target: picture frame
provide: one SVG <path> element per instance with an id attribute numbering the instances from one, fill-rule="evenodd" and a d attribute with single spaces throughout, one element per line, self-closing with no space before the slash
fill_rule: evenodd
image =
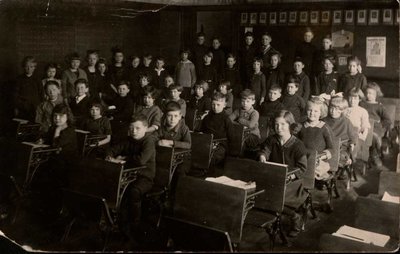
<path id="1" fill-rule="evenodd" d="M 250 24 L 253 25 L 257 24 L 257 22 L 258 14 L 256 13 L 251 13 L 250 16 Z"/>
<path id="2" fill-rule="evenodd" d="M 397 9 L 396 14 L 397 12 L 396 17 L 396 24 L 400 24 L 400 9 Z"/>
<path id="3" fill-rule="evenodd" d="M 365 9 L 361 10 L 358 10 L 357 13 L 357 24 L 360 25 L 366 25 L 367 21 L 367 10 Z"/>
<path id="4" fill-rule="evenodd" d="M 288 18 L 289 24 L 295 24 L 297 21 L 297 13 L 296 11 L 293 11 L 289 12 L 289 20 Z"/>
<path id="5" fill-rule="evenodd" d="M 319 11 L 311 11 L 310 14 L 310 24 L 315 25 L 319 23 Z"/>
<path id="6" fill-rule="evenodd" d="M 240 22 L 242 25 L 247 24 L 248 20 L 248 13 L 241 13 L 241 22 Z"/>
<path id="7" fill-rule="evenodd" d="M 259 24 L 266 24 L 267 22 L 267 13 L 265 12 L 261 12 L 259 15 Z"/>
<path id="8" fill-rule="evenodd" d="M 270 12 L 269 15 L 269 24 L 274 25 L 278 24 L 277 23 L 277 13 L 275 12 Z"/>
<path id="9" fill-rule="evenodd" d="M 322 11 L 321 14 L 321 24 L 329 24 L 330 22 L 330 16 L 331 12 L 329 11 Z"/>
<path id="10" fill-rule="evenodd" d="M 393 13 L 392 9 L 383 9 L 382 19 L 382 23 L 385 24 L 389 24 L 389 25 L 393 24 Z"/>
<path id="11" fill-rule="evenodd" d="M 286 24 L 287 22 L 287 12 L 280 12 L 279 15 L 279 24 Z"/>
<path id="12" fill-rule="evenodd" d="M 345 13 L 344 20 L 345 18 L 345 23 L 348 24 L 354 24 L 354 10 L 346 10 Z"/>
<path id="13" fill-rule="evenodd" d="M 299 23 L 302 24 L 307 24 L 308 22 L 308 11 L 301 11 L 299 17 Z"/>
<path id="14" fill-rule="evenodd" d="M 333 12 L 333 16 L 332 23 L 335 24 L 341 24 L 342 22 L 342 10 L 334 10 Z"/>
<path id="15" fill-rule="evenodd" d="M 371 9 L 369 12 L 369 20 L 368 24 L 371 25 L 378 25 L 379 23 L 379 9 Z"/>

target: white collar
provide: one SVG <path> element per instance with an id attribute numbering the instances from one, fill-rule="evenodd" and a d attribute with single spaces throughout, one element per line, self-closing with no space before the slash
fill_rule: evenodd
<path id="1" fill-rule="evenodd" d="M 78 103 L 86 97 L 86 94 L 85 94 L 81 96 L 76 96 L 76 102 Z"/>

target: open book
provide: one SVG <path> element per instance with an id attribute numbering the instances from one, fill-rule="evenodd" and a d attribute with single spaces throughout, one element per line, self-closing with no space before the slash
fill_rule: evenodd
<path id="1" fill-rule="evenodd" d="M 208 177 L 204 180 L 209 181 L 219 183 L 235 187 L 247 190 L 255 191 L 256 187 L 256 183 L 254 182 L 246 182 L 239 180 L 235 180 L 225 176 L 220 176 L 220 177 L 213 178 L 215 177 Z"/>
<path id="2" fill-rule="evenodd" d="M 338 231 L 332 234 L 332 235 L 356 241 L 363 242 L 368 244 L 372 244 L 377 246 L 384 247 L 389 240 L 390 236 L 372 232 L 344 225 L 337 230 Z"/>
<path id="3" fill-rule="evenodd" d="M 389 194 L 389 193 L 385 191 L 383 197 L 382 196 L 382 201 L 390 202 L 400 204 L 400 197 L 398 196 L 393 196 Z"/>

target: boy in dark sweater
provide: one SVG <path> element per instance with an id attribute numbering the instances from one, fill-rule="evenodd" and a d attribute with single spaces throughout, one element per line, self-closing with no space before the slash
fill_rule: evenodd
<path id="1" fill-rule="evenodd" d="M 286 88 L 287 92 L 283 99 L 282 103 L 287 110 L 291 112 L 294 116 L 296 122 L 302 122 L 302 118 L 305 107 L 305 102 L 301 96 L 297 94 L 297 92 L 299 88 L 299 84 L 296 79 L 291 78 L 289 81 Z"/>
<path id="2" fill-rule="evenodd" d="M 273 133 L 274 131 L 274 121 L 272 120 L 275 115 L 280 111 L 284 109 L 285 107 L 280 100 L 282 91 L 282 88 L 278 85 L 272 85 L 269 90 L 268 95 L 268 100 L 264 101 L 261 105 L 260 110 L 260 117 L 265 117 L 268 119 L 267 122 L 268 123 L 267 130 L 268 135 Z"/>
<path id="3" fill-rule="evenodd" d="M 233 129 L 233 124 L 229 117 L 225 114 L 224 109 L 226 105 L 226 96 L 219 92 L 215 92 L 212 98 L 212 109 L 210 113 L 203 119 L 200 129 L 200 131 L 205 133 L 212 134 L 214 139 L 227 138 L 227 144 L 221 143 L 215 148 L 212 159 L 211 164 L 212 165 L 218 164 L 224 161 L 227 151 L 229 142 L 231 141 L 234 134 Z"/>
<path id="4" fill-rule="evenodd" d="M 216 89 L 216 85 L 218 81 L 218 77 L 217 72 L 213 63 L 212 64 L 213 58 L 213 52 L 209 52 L 205 54 L 203 59 L 204 61 L 202 65 L 198 67 L 198 80 L 206 80 L 209 85 L 209 90 L 208 95 L 211 96 L 212 92 Z"/>
<path id="5" fill-rule="evenodd" d="M 298 84 L 298 89 L 297 94 L 302 97 L 304 101 L 308 101 L 308 100 L 310 96 L 310 80 L 303 70 L 304 68 L 304 64 L 302 59 L 300 58 L 296 58 L 293 65 L 294 71 L 292 74 L 290 74 L 288 79 L 296 79 Z"/>
<path id="6" fill-rule="evenodd" d="M 89 115 L 89 110 L 90 99 L 88 95 L 89 89 L 88 81 L 84 79 L 79 79 L 74 82 L 76 83 L 75 84 L 76 96 L 74 97 L 69 98 L 69 105 L 74 116 L 76 122 L 76 126 L 80 128 L 83 122 Z"/>
<path id="7" fill-rule="evenodd" d="M 114 144 L 107 152 L 106 160 L 114 162 L 125 160 L 127 167 L 134 167 L 145 166 L 145 168 L 139 171 L 136 179 L 128 188 L 121 204 L 121 223 L 123 232 L 129 235 L 132 228 L 135 229 L 139 225 L 141 216 L 141 201 L 144 194 L 148 192 L 152 188 L 156 170 L 155 165 L 155 139 L 154 135 L 146 134 L 148 125 L 146 116 L 142 115 L 135 115 L 130 122 L 128 136 L 124 140 L 117 144 Z"/>

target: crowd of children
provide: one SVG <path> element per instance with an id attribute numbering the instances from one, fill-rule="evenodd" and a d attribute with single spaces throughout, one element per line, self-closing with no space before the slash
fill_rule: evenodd
<path id="1" fill-rule="evenodd" d="M 48 64 L 45 77 L 40 81 L 35 73 L 36 63 L 34 57 L 25 57 L 23 64 L 24 72 L 17 80 L 15 94 L 15 116 L 39 123 L 46 143 L 63 147 L 63 153 L 69 153 L 74 145 L 66 141 L 74 140 L 71 128 L 79 128 L 105 137 L 96 144 L 96 156 L 112 160 L 121 155 L 130 163 L 147 167 L 127 192 L 127 208 L 130 214 L 134 214 L 132 226 L 136 225 L 140 217 L 140 201 L 143 195 L 151 189 L 155 172 L 155 145 L 190 149 L 191 141 L 189 129 L 185 123 L 186 107 L 198 112 L 201 123 L 194 127 L 195 131 L 213 134 L 214 139 L 227 139 L 214 147 L 211 165 L 221 165 L 230 151 L 230 142 L 236 134 L 233 130 L 234 124 L 243 125 L 246 132 L 244 150 L 257 151 L 259 161 L 283 163 L 300 170 L 290 177 L 291 181 L 299 183 L 287 192 L 287 200 L 296 203 L 302 195 L 300 178 L 306 169 L 308 153 L 317 150 L 319 161 L 315 176 L 319 180 L 329 177 L 329 164 L 325 162 L 332 157 L 333 138 L 340 137 L 342 141 L 340 165 L 345 166 L 352 163 L 359 139 L 365 140 L 369 127 L 369 118 L 374 120 L 374 141 L 371 150 L 371 157 L 377 166 L 381 165 L 380 158 L 381 138 L 391 123 L 383 105 L 377 100 L 382 94 L 377 83 L 367 83 L 366 77 L 361 72 L 361 62 L 356 56 L 348 57 L 348 73 L 340 74 L 336 71 L 337 56 L 329 36 L 324 37 L 320 51 L 311 42 L 315 34 L 308 28 L 304 34 L 304 42 L 300 43 L 293 58 L 293 70 L 286 75 L 280 66 L 283 55 L 271 46 L 272 36 L 265 32 L 261 39 L 262 48 L 258 49 L 254 46 L 254 35 L 250 32 L 245 33 L 245 45 L 237 54 L 223 52 L 220 38 L 213 38 L 211 48 L 205 47 L 205 33 L 198 33 L 196 46 L 191 50 L 185 49 L 180 52 L 180 61 L 176 64 L 174 73 L 170 73 L 163 67 L 166 63 L 164 57 L 157 57 L 154 65 L 152 54 L 145 54 L 142 60 L 137 56 L 131 56 L 127 64 L 122 50 L 114 47 L 112 62 L 109 66 L 94 49 L 87 52 L 87 66 L 82 70 L 79 54 L 73 54 L 68 58 L 69 67 L 59 75 L 57 65 Z M 290 210 L 293 222 L 292 236 L 296 236 L 299 231 L 300 215 Z M 260 137 L 259 120 L 263 117 L 267 119 L 268 137 Z M 240 107 L 235 106 L 235 99 L 240 99 Z"/>

